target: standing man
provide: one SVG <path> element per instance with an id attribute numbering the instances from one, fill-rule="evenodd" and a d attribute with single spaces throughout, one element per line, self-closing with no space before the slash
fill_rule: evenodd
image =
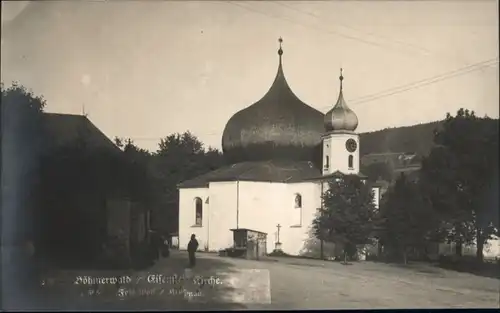
<path id="1" fill-rule="evenodd" d="M 195 237 L 195 234 L 191 234 L 191 239 L 188 244 L 189 263 L 189 264 L 192 269 L 195 265 L 196 264 L 195 253 L 197 250 L 198 246 L 198 242 Z"/>

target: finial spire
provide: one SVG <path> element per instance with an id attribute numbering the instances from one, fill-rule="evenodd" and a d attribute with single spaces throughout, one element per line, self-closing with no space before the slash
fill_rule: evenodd
<path id="1" fill-rule="evenodd" d="M 340 88 L 341 92 L 343 88 L 343 78 L 344 80 L 343 74 L 343 70 L 344 69 L 340 68 L 340 78 L 339 76 L 340 84 Z"/>
<path id="2" fill-rule="evenodd" d="M 280 63 L 281 65 L 282 54 L 283 56 L 282 43 L 283 41 L 282 37 L 279 37 L 278 41 L 279 43 L 279 47 L 278 54 L 280 59 Z"/>

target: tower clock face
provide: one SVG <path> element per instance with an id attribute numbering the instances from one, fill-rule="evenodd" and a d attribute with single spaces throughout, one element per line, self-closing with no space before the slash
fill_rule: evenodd
<path id="1" fill-rule="evenodd" d="M 348 152 L 352 153 L 356 151 L 357 147 L 357 142 L 353 139 L 351 138 L 346 141 L 346 148 Z"/>

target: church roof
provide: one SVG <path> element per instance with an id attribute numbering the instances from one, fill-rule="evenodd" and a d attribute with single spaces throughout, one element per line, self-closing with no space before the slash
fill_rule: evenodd
<path id="1" fill-rule="evenodd" d="M 324 132 L 324 114 L 301 101 L 293 92 L 287 82 L 283 71 L 282 60 L 282 51 L 280 38 L 279 65 L 275 79 L 269 90 L 260 100 L 248 107 L 234 114 L 227 123 L 223 132 L 222 141 L 222 148 L 225 156 L 232 163 L 248 161 L 263 161 L 281 159 L 301 161 L 310 161 L 314 159 L 314 149 L 321 145 L 321 137 Z"/>
<path id="2" fill-rule="evenodd" d="M 178 185 L 179 188 L 199 188 L 208 187 L 210 182 L 225 181 L 247 181 L 270 182 L 285 182 L 289 183 L 298 182 L 321 176 L 321 171 L 310 162 L 306 161 L 296 161 L 274 160 L 271 161 L 243 162 L 220 168 L 190 180 L 185 181 Z"/>
<path id="3" fill-rule="evenodd" d="M 272 161 L 246 162 L 238 163 L 215 170 L 178 184 L 178 188 L 204 188 L 208 187 L 210 182 L 237 181 L 272 182 L 289 183 L 308 182 L 317 181 L 324 181 L 333 178 L 341 178 L 346 175 L 339 171 L 333 173 L 328 175 L 322 175 L 321 171 L 309 161 L 296 161 L 274 160 Z M 357 176 L 364 179 L 368 176 L 358 172 Z"/>

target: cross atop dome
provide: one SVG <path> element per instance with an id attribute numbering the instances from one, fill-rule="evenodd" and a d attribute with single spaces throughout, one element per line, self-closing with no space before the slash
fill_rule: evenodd
<path id="1" fill-rule="evenodd" d="M 344 69 L 340 68 L 340 74 L 339 78 L 340 82 L 340 88 L 341 92 L 343 88 L 343 81 L 344 77 L 343 76 L 343 70 Z"/>
<path id="2" fill-rule="evenodd" d="M 281 59 L 282 53 L 283 55 L 282 45 L 283 41 L 282 37 L 279 37 L 278 41 L 279 43 L 279 48 L 278 53 Z"/>
<path id="3" fill-rule="evenodd" d="M 325 115 L 325 128 L 327 132 L 336 131 L 353 131 L 357 128 L 358 124 L 358 120 L 356 115 L 347 105 L 344 99 L 343 94 L 343 82 L 344 78 L 343 74 L 343 70 L 344 69 L 340 68 L 340 74 L 339 78 L 340 82 L 340 90 L 337 102 L 335 106 L 329 111 Z"/>

